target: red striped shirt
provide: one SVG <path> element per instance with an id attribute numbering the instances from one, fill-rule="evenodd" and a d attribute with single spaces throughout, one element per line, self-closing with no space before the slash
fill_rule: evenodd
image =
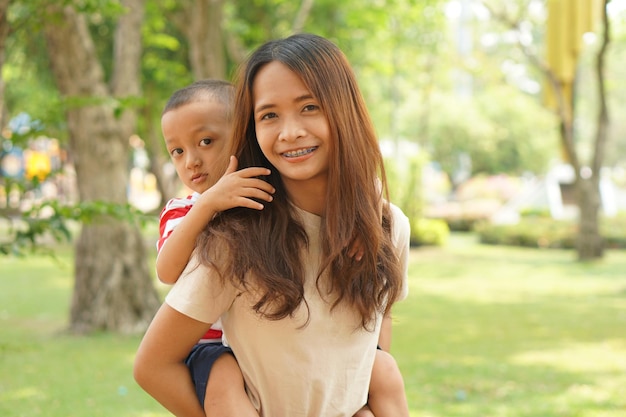
<path id="1" fill-rule="evenodd" d="M 160 236 L 156 244 L 157 248 L 157 252 L 159 252 L 177 225 L 181 222 L 184 217 L 190 210 L 197 200 L 200 195 L 199 193 L 193 193 L 193 194 L 184 198 L 176 198 L 169 200 L 161 212 L 159 226 L 159 234 Z M 222 336 L 221 326 L 218 324 L 214 324 L 201 339 L 221 340 Z"/>

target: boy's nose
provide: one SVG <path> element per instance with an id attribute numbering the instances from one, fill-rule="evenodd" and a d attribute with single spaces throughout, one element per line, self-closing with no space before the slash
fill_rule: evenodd
<path id="1" fill-rule="evenodd" d="M 189 168 L 193 168 L 198 166 L 201 164 L 201 160 L 195 152 L 189 152 L 187 155 L 186 162 L 186 166 Z"/>

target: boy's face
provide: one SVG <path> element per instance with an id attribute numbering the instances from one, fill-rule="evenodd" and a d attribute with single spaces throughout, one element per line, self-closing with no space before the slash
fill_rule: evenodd
<path id="1" fill-rule="evenodd" d="M 214 172 L 215 166 L 222 166 L 223 159 L 227 157 L 224 152 L 230 139 L 231 129 L 231 124 L 227 117 L 224 105 L 216 100 L 208 99 L 200 99 L 165 113 L 161 119 L 161 126 L 167 149 L 179 177 L 185 186 L 196 192 L 201 193 L 211 187 L 218 179 Z"/>

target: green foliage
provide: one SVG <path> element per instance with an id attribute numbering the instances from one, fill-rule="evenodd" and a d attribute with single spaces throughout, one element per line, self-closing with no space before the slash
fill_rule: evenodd
<path id="1" fill-rule="evenodd" d="M 31 213 L 24 213 L 17 223 L 17 224 L 9 220 L 6 236 L 10 239 L 6 241 L 0 241 L 0 254 L 5 255 L 24 255 L 24 249 L 28 248 L 32 252 L 38 250 L 50 252 L 41 242 L 42 237 L 50 237 L 57 243 L 69 242 L 72 238 L 67 219 L 56 214 L 46 218 L 42 218 L 35 216 L 31 216 Z"/>
<path id="2" fill-rule="evenodd" d="M 247 48 L 254 48 L 267 40 L 287 36 L 291 34 L 293 20 L 297 13 L 300 3 L 298 2 L 289 2 L 278 0 L 264 0 L 266 1 L 238 2 L 227 3 L 226 13 L 229 18 L 225 20 L 229 32 L 235 35 L 240 41 L 242 45 L 246 45 Z"/>
<path id="3" fill-rule="evenodd" d="M 47 57 L 46 44 L 41 31 L 45 23 L 62 19 L 59 15 L 50 13 L 49 0 L 31 0 L 10 3 L 8 21 L 12 29 L 7 40 L 7 57 L 2 70 L 6 85 L 5 100 L 11 116 L 24 111 L 45 124 L 47 134 L 60 139 L 66 139 L 67 133 L 65 117 L 65 103 L 60 96 L 55 84 Z M 112 47 L 114 24 L 117 18 L 125 11 L 118 0 L 64 0 L 62 4 L 70 4 L 86 15 L 89 28 L 97 42 L 95 42 L 96 51 L 103 65 L 103 69 L 108 77 L 112 67 Z"/>
<path id="4" fill-rule="evenodd" d="M 445 59 L 440 50 L 445 43 L 446 23 L 444 9 L 446 2 L 439 0 L 409 1 L 403 0 L 383 2 L 372 0 L 360 2 L 341 3 L 336 22 L 328 34 L 341 46 L 355 69 L 370 112 L 381 137 L 404 138 L 411 140 L 421 140 L 422 131 L 428 122 L 423 115 L 428 113 L 428 103 L 425 97 L 433 88 L 440 87 L 439 80 L 434 80 L 437 69 L 446 65 Z"/>
<path id="5" fill-rule="evenodd" d="M 316 33 L 335 41 L 345 53 L 356 72 L 371 113 L 381 137 L 400 135 L 413 138 L 411 130 L 415 125 L 414 103 L 404 104 L 413 92 L 429 88 L 430 78 L 422 76 L 437 58 L 436 52 L 444 39 L 445 21 L 443 7 L 446 2 L 442 0 L 426 0 L 418 2 L 407 0 L 384 1 L 370 0 L 355 2 L 339 2 L 332 0 L 315 0 L 302 31 Z M 225 27 L 230 37 L 236 38 L 245 50 L 249 51 L 268 39 L 286 36 L 292 33 L 295 18 L 301 5 L 299 2 L 288 2 L 281 0 L 262 0 L 251 2 L 228 3 L 225 7 Z M 394 121 L 402 111 L 409 113 L 413 123 L 399 127 Z"/>
<path id="6" fill-rule="evenodd" d="M 403 126 L 399 131 L 394 120 L 407 96 L 429 84 L 429 77 L 414 77 L 424 72 L 442 41 L 445 27 L 444 0 L 429 0 L 416 3 L 410 0 L 347 2 L 315 0 L 302 30 L 329 37 L 344 50 L 357 73 L 375 122 L 382 136 L 409 133 Z M 10 3 L 9 20 L 12 30 L 7 41 L 7 59 L 3 69 L 7 86 L 5 96 L 9 117 L 23 111 L 45 123 L 48 135 L 64 140 L 67 134 L 64 117 L 65 104 L 79 104 L 63 102 L 56 89 L 50 70 L 41 29 L 45 23 L 59 18 L 48 13 L 48 0 L 32 0 Z M 142 138 L 157 131 L 160 113 L 165 101 L 173 91 L 193 81 L 188 54 L 188 41 L 184 32 L 186 21 L 183 10 L 188 3 L 169 0 L 148 0 L 145 4 L 145 16 L 142 28 L 143 47 L 142 68 L 142 98 L 121 105 L 139 106 L 142 111 L 138 133 Z M 225 2 L 224 8 L 223 35 L 227 60 L 227 75 L 231 76 L 242 57 L 266 40 L 291 34 L 301 3 L 278 0 L 259 0 L 251 2 Z M 63 0 L 76 6 L 85 14 L 106 79 L 110 78 L 113 61 L 113 37 L 116 21 L 125 11 L 119 0 L 89 0 L 85 1 Z M 412 104 L 404 107 L 410 113 Z"/>
<path id="7" fill-rule="evenodd" d="M 550 218 L 551 214 L 549 208 L 525 208 L 521 210 L 520 211 L 520 216 L 526 218 L 531 218 L 535 217 L 544 218 Z"/>
<path id="8" fill-rule="evenodd" d="M 79 223 L 85 224 L 104 222 L 111 218 L 136 223 L 142 227 L 154 219 L 146 215 L 129 204 L 121 204 L 99 201 L 82 202 L 74 205 L 64 205 L 55 200 L 51 200 L 36 205 L 31 208 L 20 213 L 19 219 L 14 220 L 5 215 L 8 225 L 4 239 L 0 241 L 0 255 L 24 255 L 27 249 L 31 252 L 42 251 L 53 253 L 45 244 L 45 240 L 51 240 L 57 244 L 70 242 L 72 238 L 72 224 Z"/>
<path id="9" fill-rule="evenodd" d="M 95 15 L 97 17 L 92 17 L 92 20 L 98 20 L 102 17 L 113 18 L 117 18 L 126 11 L 120 0 L 82 0 L 78 1 L 74 0 L 65 0 L 65 3 L 76 7 L 77 11 L 91 15 Z"/>
<path id="10" fill-rule="evenodd" d="M 388 158 L 385 162 L 385 168 L 391 201 L 401 208 L 409 218 L 418 218 L 422 216 L 424 202 L 422 192 L 422 171 L 425 165 L 428 160 L 428 156 L 424 152 L 420 152 L 415 155 L 397 155 L 394 159 Z"/>
<path id="11" fill-rule="evenodd" d="M 420 152 L 412 156 L 400 155 L 393 159 L 387 159 L 385 165 L 391 201 L 403 210 L 411 225 L 411 233 L 410 238 L 412 246 L 437 245 L 445 245 L 449 235 L 449 228 L 444 221 L 424 218 L 423 213 L 424 202 L 423 195 L 422 174 L 425 164 L 429 161 L 426 153 Z"/>
<path id="12" fill-rule="evenodd" d="M 47 133 L 61 139 L 66 138 L 63 107 L 50 70 L 44 41 L 41 31 L 42 24 L 38 20 L 43 18 L 41 13 L 37 13 L 37 6 L 40 1 L 33 0 L 28 2 L 11 2 L 8 12 L 8 20 L 13 29 L 6 41 L 6 60 L 1 68 L 5 84 L 4 99 L 8 113 L 6 121 L 21 113 L 29 114 L 33 119 L 41 121 L 46 127 Z M 5 127 L 0 125 L 0 130 Z"/>
<path id="13" fill-rule="evenodd" d="M 193 78 L 189 67 L 188 52 L 186 40 L 175 23 L 180 5 L 176 2 L 159 0 L 159 1 L 146 1 L 146 11 L 142 29 L 143 52 L 142 65 L 142 72 L 145 89 L 152 91 L 157 90 L 165 100 L 175 90 L 192 82 Z M 159 104 L 159 110 L 163 107 Z"/>
<path id="14" fill-rule="evenodd" d="M 445 218 L 446 223 L 451 231 L 456 232 L 470 232 L 474 230 L 475 224 L 480 221 L 473 218 L 463 217 L 456 217 L 452 218 Z"/>
<path id="15" fill-rule="evenodd" d="M 433 152 L 433 159 L 441 163 L 442 167 L 453 178 L 459 167 L 459 157 L 463 154 L 468 155 L 471 161 L 471 174 L 521 174 L 528 171 L 538 174 L 545 172 L 551 159 L 558 154 L 558 141 L 553 117 L 546 113 L 534 100 L 515 91 L 510 87 L 493 88 L 471 98 L 464 99 L 442 96 L 435 100 L 431 126 L 429 131 Z"/>

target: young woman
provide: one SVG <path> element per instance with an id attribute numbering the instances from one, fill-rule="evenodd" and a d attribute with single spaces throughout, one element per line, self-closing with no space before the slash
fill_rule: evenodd
<path id="1" fill-rule="evenodd" d="M 213 322 L 221 317 L 225 334 L 242 371 L 249 397 L 259 416 L 351 417 L 366 404 L 378 338 L 384 316 L 388 316 L 393 303 L 406 295 L 409 222 L 397 207 L 383 202 L 383 223 L 378 212 L 381 204 L 380 183 L 385 190 L 384 170 L 376 136 L 354 75 L 343 53 L 331 42 L 318 36 L 302 34 L 266 43 L 251 55 L 238 79 L 233 132 L 233 154 L 237 156 L 240 168 L 267 167 L 272 173 L 265 178 L 275 189 L 273 201 L 260 211 L 237 207 L 219 214 L 205 230 L 186 269 L 168 295 L 141 343 L 135 363 L 135 377 L 142 387 L 178 416 L 205 416 L 197 400 L 184 360 L 192 347 Z M 353 240 L 362 242 L 363 256 L 357 261 L 348 255 Z M 192 373 L 207 367 L 191 364 Z M 206 401 L 220 401 L 218 394 Z"/>

